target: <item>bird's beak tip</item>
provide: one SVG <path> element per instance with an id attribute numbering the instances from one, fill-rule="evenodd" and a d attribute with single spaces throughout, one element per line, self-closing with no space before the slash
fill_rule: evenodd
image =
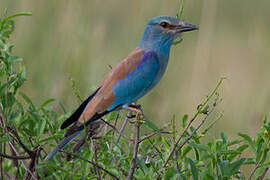
<path id="1" fill-rule="evenodd" d="M 199 26 L 195 25 L 194 26 L 194 30 L 199 30 Z"/>
<path id="2" fill-rule="evenodd" d="M 199 27 L 196 25 L 191 24 L 187 23 L 183 23 L 179 26 L 178 31 L 178 32 L 183 33 L 181 32 L 186 32 L 190 31 L 199 30 Z"/>
<path id="3" fill-rule="evenodd" d="M 183 32 L 191 31 L 195 30 L 199 30 L 199 27 L 196 25 L 186 23 L 183 27 Z"/>

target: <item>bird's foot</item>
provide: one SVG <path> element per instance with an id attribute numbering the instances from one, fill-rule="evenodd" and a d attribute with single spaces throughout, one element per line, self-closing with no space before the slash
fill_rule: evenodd
<path id="1" fill-rule="evenodd" d="M 132 104 L 128 106 L 127 109 L 133 112 L 136 112 L 138 114 L 143 114 L 143 112 L 141 106 L 141 105 Z"/>
<path id="2" fill-rule="evenodd" d="M 129 113 L 128 113 L 127 117 L 130 118 L 128 119 L 135 118 L 135 122 L 137 122 L 140 126 L 142 123 L 142 121 L 140 120 L 144 119 L 144 114 L 142 110 L 141 105 L 138 105 L 134 103 L 130 105 L 125 107 L 125 109 L 129 110 L 131 112 Z"/>

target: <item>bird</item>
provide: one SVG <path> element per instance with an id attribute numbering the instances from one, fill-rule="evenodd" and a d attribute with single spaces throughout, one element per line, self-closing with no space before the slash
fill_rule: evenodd
<path id="1" fill-rule="evenodd" d="M 81 134 L 84 128 L 96 122 L 105 115 L 113 111 L 122 109 L 126 109 L 140 113 L 142 113 L 139 107 L 132 104 L 145 95 L 156 86 L 163 76 L 167 67 L 171 48 L 175 40 L 182 37 L 182 33 L 199 29 L 198 26 L 184 22 L 173 16 L 158 16 L 149 20 L 147 24 L 141 40 L 136 48 L 124 59 L 117 64 L 109 73 L 93 93 L 85 100 L 82 103 L 72 115 L 61 124 L 61 129 L 64 129 L 70 126 L 62 140 L 58 144 L 46 157 L 45 160 L 49 160 L 53 158 L 55 154 Z"/>

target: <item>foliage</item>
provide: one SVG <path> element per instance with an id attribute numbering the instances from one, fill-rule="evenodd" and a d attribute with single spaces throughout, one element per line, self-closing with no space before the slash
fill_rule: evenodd
<path id="1" fill-rule="evenodd" d="M 37 107 L 29 96 L 19 91 L 26 79 L 26 72 L 22 62 L 22 58 L 15 56 L 12 52 L 14 46 L 9 43 L 9 39 L 15 27 L 13 17 L 30 14 L 28 13 L 20 13 L 12 16 L 0 18 L 0 110 L 1 114 L 0 119 L 1 126 L 0 133 L 1 179 L 8 179 L 12 178 L 21 179 L 104 179 L 115 178 L 122 179 L 126 178 L 135 164 L 134 169 L 133 179 L 214 179 L 220 179 L 224 180 L 233 178 L 242 179 L 263 179 L 270 166 L 270 124 L 264 116 L 261 130 L 254 139 L 247 134 L 239 133 L 238 139 L 232 140 L 222 131 L 219 138 L 209 137 L 209 130 L 222 115 L 218 111 L 216 116 L 212 114 L 221 100 L 217 91 L 223 79 L 223 77 L 214 89 L 198 107 L 194 115 L 190 120 L 188 115 L 183 115 L 181 127 L 177 127 L 176 122 L 180 119 L 173 117 L 170 122 L 162 128 L 158 128 L 154 123 L 139 116 L 132 120 L 126 118 L 129 123 L 129 129 L 137 129 L 121 134 L 120 142 L 116 142 L 119 136 L 118 123 L 125 118 L 125 114 L 120 112 L 114 112 L 105 117 L 105 126 L 99 134 L 92 136 L 81 151 L 76 153 L 62 152 L 51 161 L 47 162 L 42 161 L 46 155 L 63 136 L 64 132 L 59 129 L 60 125 L 71 113 L 66 111 L 63 105 L 54 99 L 48 99 Z M 138 130 L 143 127 L 147 127 L 152 133 L 141 135 Z M 242 168 L 247 166 L 253 169 L 247 176 L 243 173 Z M 202 129 L 206 120 L 211 121 L 210 125 Z M 59 106 L 62 112 L 57 112 L 54 106 Z M 193 125 L 196 120 L 198 125 Z M 136 154 L 134 162 L 134 151 Z M 138 144 L 138 149 L 134 148 Z M 72 143 L 67 149 L 73 145 Z"/>

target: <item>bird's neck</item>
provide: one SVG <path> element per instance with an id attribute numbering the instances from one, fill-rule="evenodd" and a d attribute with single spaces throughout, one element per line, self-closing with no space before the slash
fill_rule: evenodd
<path id="1" fill-rule="evenodd" d="M 146 30 L 140 43 L 139 42 L 139 47 L 146 51 L 151 51 L 155 52 L 158 56 L 160 60 L 164 61 L 168 61 L 169 57 L 170 49 L 172 45 L 173 41 L 174 40 L 170 37 L 164 34 L 163 36 L 158 36 L 154 33 L 150 31 Z"/>

